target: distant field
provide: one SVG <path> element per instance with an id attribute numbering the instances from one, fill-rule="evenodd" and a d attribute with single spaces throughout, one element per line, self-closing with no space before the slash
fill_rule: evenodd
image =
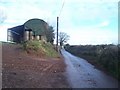
<path id="1" fill-rule="evenodd" d="M 100 68 L 105 69 L 107 72 L 120 80 L 120 68 L 119 70 L 120 63 L 120 59 L 119 61 L 120 55 L 119 56 L 120 52 L 120 45 L 115 45 L 109 44 L 111 45 L 82 45 L 76 46 L 78 45 L 71 46 L 67 45 L 66 47 L 65 45 L 65 49 L 69 52 L 77 56 L 85 59 L 89 61 L 87 62 L 89 62 Z"/>

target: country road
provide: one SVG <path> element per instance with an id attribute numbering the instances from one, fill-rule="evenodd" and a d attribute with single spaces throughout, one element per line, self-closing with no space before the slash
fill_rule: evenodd
<path id="1" fill-rule="evenodd" d="M 92 65 L 85 60 L 81 58 L 79 58 L 71 54 L 63 49 L 62 48 L 61 52 L 65 60 L 66 66 L 67 64 L 66 72 L 68 81 L 72 88 L 118 88 L 118 81 L 110 76 L 109 76 L 103 72 L 97 69 Z"/>

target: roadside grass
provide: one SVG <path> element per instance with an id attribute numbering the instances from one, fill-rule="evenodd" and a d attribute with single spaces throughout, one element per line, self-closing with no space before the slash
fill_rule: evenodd
<path id="1" fill-rule="evenodd" d="M 59 57 L 59 55 L 57 51 L 56 51 L 51 43 L 43 43 L 42 46 L 42 48 L 48 57 Z"/>
<path id="2" fill-rule="evenodd" d="M 35 54 L 39 56 L 49 57 L 53 58 L 51 57 L 55 58 L 59 57 L 59 56 L 58 52 L 54 49 L 53 45 L 47 42 L 46 43 L 42 41 L 35 40 L 32 40 L 24 42 L 22 44 L 24 50 L 28 53 Z"/>

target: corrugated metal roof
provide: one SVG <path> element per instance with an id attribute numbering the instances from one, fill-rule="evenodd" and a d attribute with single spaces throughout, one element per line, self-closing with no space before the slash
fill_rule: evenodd
<path id="1" fill-rule="evenodd" d="M 47 29 L 48 25 L 46 22 L 40 19 L 31 19 L 27 21 L 27 23 L 26 21 L 24 25 L 26 29 L 31 29 L 32 30 L 34 35 L 45 35 L 45 30 Z"/>

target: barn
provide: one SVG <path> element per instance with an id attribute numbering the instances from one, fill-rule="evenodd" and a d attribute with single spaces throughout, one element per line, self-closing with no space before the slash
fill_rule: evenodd
<path id="1" fill-rule="evenodd" d="M 16 42 L 16 43 L 20 43 L 24 41 L 32 40 L 36 39 L 39 40 L 46 41 L 46 34 L 45 36 L 46 31 L 48 28 L 49 27 L 47 23 L 41 19 L 31 19 L 29 20 L 22 25 L 16 26 L 17 27 L 8 28 L 7 33 L 7 41 Z"/>

